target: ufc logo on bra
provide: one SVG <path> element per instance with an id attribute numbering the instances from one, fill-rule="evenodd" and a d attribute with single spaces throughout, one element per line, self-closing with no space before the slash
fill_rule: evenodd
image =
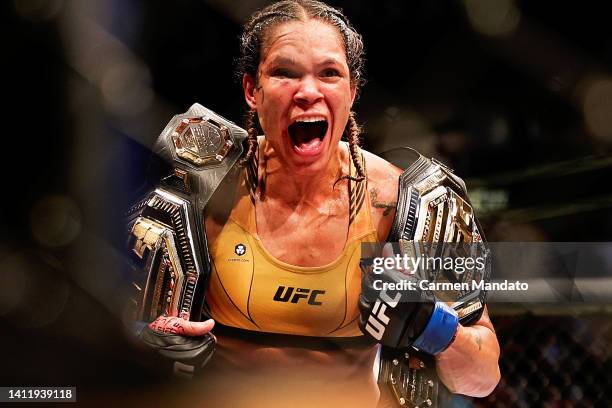
<path id="1" fill-rule="evenodd" d="M 291 297 L 291 303 L 297 303 L 301 299 L 308 299 L 307 303 L 310 305 L 320 306 L 322 302 L 316 300 L 318 295 L 322 295 L 326 292 L 323 290 L 314 290 L 303 288 L 295 288 L 291 287 L 279 286 L 273 299 L 274 301 L 283 302 L 288 302 Z"/>

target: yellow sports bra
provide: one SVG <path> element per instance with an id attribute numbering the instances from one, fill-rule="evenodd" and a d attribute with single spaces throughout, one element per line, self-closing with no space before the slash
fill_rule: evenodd
<path id="1" fill-rule="evenodd" d="M 322 337 L 343 337 L 358 336 L 362 334 L 357 325 L 358 317 L 358 299 L 361 289 L 361 272 L 359 267 L 362 242 L 377 242 L 377 235 L 371 219 L 370 202 L 367 186 L 367 179 L 361 182 L 349 181 L 350 212 L 347 242 L 341 255 L 331 263 L 317 267 L 302 267 L 288 264 L 275 258 L 266 250 L 257 234 L 253 189 L 248 168 L 243 173 L 239 183 L 237 199 L 226 223 L 210 248 L 212 271 L 206 299 L 208 310 L 212 318 L 223 325 L 255 331 Z M 350 159 L 348 165 L 353 176 L 356 172 Z M 364 169 L 366 164 L 360 154 Z"/>

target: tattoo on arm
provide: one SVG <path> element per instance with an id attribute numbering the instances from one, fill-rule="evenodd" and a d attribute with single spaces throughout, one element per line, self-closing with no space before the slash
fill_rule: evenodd
<path id="1" fill-rule="evenodd" d="M 478 350 L 480 351 L 482 347 L 481 340 L 481 338 L 480 333 L 476 332 L 474 334 L 474 339 L 476 342 L 478 346 Z"/>
<path id="2" fill-rule="evenodd" d="M 397 202 L 382 202 L 378 201 L 378 197 L 377 197 L 379 192 L 377 188 L 372 188 L 370 191 L 371 200 L 373 208 L 380 208 L 384 209 L 383 214 L 383 216 L 387 216 L 393 210 L 397 207 Z"/>

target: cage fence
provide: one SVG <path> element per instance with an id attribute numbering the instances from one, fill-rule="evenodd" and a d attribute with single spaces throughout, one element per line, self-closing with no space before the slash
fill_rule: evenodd
<path id="1" fill-rule="evenodd" d="M 612 397 L 608 391 L 612 388 L 612 362 L 610 345 L 612 341 L 612 314 L 608 308 L 584 306 L 560 309 L 553 306 L 541 307 L 533 311 L 522 312 L 507 306 L 491 312 L 501 348 L 500 366 L 502 379 L 494 392 L 486 398 L 474 400 L 475 407 L 612 407 Z"/>

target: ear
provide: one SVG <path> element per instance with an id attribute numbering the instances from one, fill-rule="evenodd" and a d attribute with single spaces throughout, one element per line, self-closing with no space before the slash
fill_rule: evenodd
<path id="1" fill-rule="evenodd" d="M 242 83 L 245 99 L 247 103 L 251 109 L 256 109 L 257 105 L 255 94 L 256 90 L 256 83 L 254 78 L 247 74 L 244 74 Z"/>

